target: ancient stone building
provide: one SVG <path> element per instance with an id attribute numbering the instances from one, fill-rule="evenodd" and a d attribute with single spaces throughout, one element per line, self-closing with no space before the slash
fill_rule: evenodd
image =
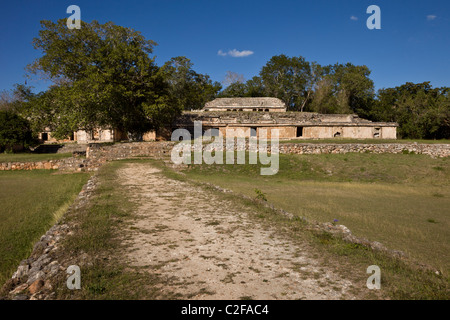
<path id="1" fill-rule="evenodd" d="M 279 139 L 319 139 L 342 138 L 365 139 L 396 139 L 396 130 L 398 125 L 396 123 L 374 122 L 360 118 L 353 114 L 323 114 L 303 112 L 286 112 L 286 107 L 279 99 L 273 98 L 223 98 L 208 102 L 201 111 L 184 112 L 176 121 L 174 128 L 186 128 L 193 132 L 194 122 L 201 122 L 203 130 L 214 129 L 225 137 L 228 130 L 240 131 L 246 138 L 255 135 L 259 137 L 263 131 L 267 132 L 268 138 L 270 138 L 271 129 L 279 129 Z"/>
<path id="2" fill-rule="evenodd" d="M 58 140 L 53 137 L 51 131 L 47 130 L 43 132 L 38 135 L 38 139 L 43 143 L 58 143 L 75 142 L 82 143 L 105 142 L 117 142 L 126 140 L 130 140 L 127 134 L 119 130 L 115 129 L 96 129 L 89 132 L 85 130 L 79 130 L 75 132 L 69 137 L 62 140 Z M 151 131 L 144 134 L 136 140 L 149 141 L 156 141 L 156 135 L 155 131 Z"/>
<path id="3" fill-rule="evenodd" d="M 254 136 L 260 137 L 263 132 L 267 132 L 267 138 L 270 138 L 271 129 L 279 129 L 279 139 L 319 139 L 342 138 L 365 139 L 396 139 L 397 123 L 373 122 L 361 118 L 353 114 L 323 114 L 303 112 L 287 112 L 285 104 L 278 98 L 259 97 L 261 98 L 219 98 L 205 104 L 203 110 L 185 112 L 172 124 L 171 128 L 163 128 L 157 132 L 151 131 L 136 139 L 144 141 L 165 140 L 170 140 L 172 131 L 179 128 L 187 129 L 193 133 L 194 122 L 199 121 L 202 125 L 203 131 L 214 128 L 213 132 L 220 132 L 223 136 L 227 136 L 227 131 L 234 130 L 235 134 L 247 137 Z M 126 140 L 130 138 L 127 134 L 114 129 L 99 129 L 89 133 L 83 130 L 78 130 L 67 141 L 76 141 L 80 143 L 97 142 L 113 142 Z M 42 141 L 55 142 L 51 138 L 51 132 L 41 134 Z"/>

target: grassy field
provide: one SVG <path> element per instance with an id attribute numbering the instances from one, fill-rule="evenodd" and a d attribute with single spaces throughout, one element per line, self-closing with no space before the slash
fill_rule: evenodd
<path id="1" fill-rule="evenodd" d="M 425 155 L 383 154 L 361 154 L 354 153 L 330 155 L 280 155 L 280 171 L 274 176 L 260 176 L 259 171 L 260 165 L 191 165 L 184 172 L 189 179 L 202 182 L 209 182 L 253 197 L 257 196 L 255 189 L 274 205 L 296 215 L 304 217 L 311 221 L 330 222 L 335 220 L 351 229 L 354 235 L 383 243 L 389 248 L 403 251 L 416 260 L 430 265 L 446 274 L 450 272 L 450 235 L 448 231 L 450 226 L 450 159 L 433 159 Z"/>
<path id="2" fill-rule="evenodd" d="M 21 153 L 13 154 L 15 153 L 8 154 L 4 153 L 0 153 L 0 162 L 34 162 L 50 160 L 56 160 L 65 158 L 72 157 L 72 153 L 53 153 L 43 154 L 25 153 Z"/>
<path id="3" fill-rule="evenodd" d="M 160 277 L 123 264 L 117 254 L 126 248 L 121 238 L 116 236 L 117 230 L 122 230 L 134 216 L 135 206 L 117 183 L 117 170 L 129 163 L 140 163 L 148 161 L 161 168 L 168 177 L 185 181 L 212 182 L 230 187 L 235 181 L 237 186 L 250 182 L 250 190 L 240 189 L 256 196 L 254 188 L 262 189 L 267 180 L 279 183 L 296 181 L 301 177 L 310 182 L 324 183 L 324 189 L 333 183 L 349 184 L 351 181 L 342 181 L 348 174 L 343 172 L 333 178 L 322 173 L 306 169 L 294 170 L 305 159 L 287 156 L 282 159 L 282 170 L 279 176 L 261 178 L 258 174 L 257 168 L 252 166 L 195 166 L 181 174 L 166 167 L 162 161 L 150 160 L 130 160 L 116 161 L 103 166 L 98 174 L 99 186 L 91 200 L 89 207 L 76 209 L 63 219 L 67 222 L 76 222 L 80 229 L 64 242 L 64 252 L 70 252 L 71 258 L 87 253 L 93 260 L 88 267 L 83 268 L 82 290 L 67 290 L 63 276 L 56 295 L 58 299 L 178 299 L 163 289 L 167 280 Z M 214 192 L 216 196 L 233 201 L 237 208 L 251 212 L 250 218 L 256 223 L 278 228 L 280 234 L 301 243 L 306 240 L 311 242 L 321 252 L 320 257 L 345 277 L 366 279 L 365 271 L 368 265 L 377 264 L 382 270 L 382 294 L 384 298 L 405 299 L 439 299 L 448 298 L 448 278 L 438 276 L 433 272 L 424 272 L 400 261 L 361 246 L 349 244 L 325 234 L 308 231 L 301 220 L 290 220 L 285 217 L 255 203 L 232 194 L 219 193 L 215 190 L 205 187 L 205 192 Z M 431 170 L 443 175 L 447 175 L 447 162 L 442 160 L 415 177 L 423 184 L 430 180 L 425 173 Z M 314 164 L 315 169 L 333 161 L 324 157 L 312 158 L 306 162 L 321 160 L 321 164 Z M 391 169 L 399 185 L 405 182 L 402 174 L 407 168 L 401 172 Z M 428 163 L 428 159 L 419 157 L 419 159 L 402 159 L 412 166 L 415 160 L 420 164 Z M 361 163 L 356 154 L 347 158 L 342 157 L 339 161 Z M 370 185 L 371 177 L 360 177 L 360 185 Z M 270 202 L 274 199 L 269 190 L 263 189 Z M 377 159 L 383 162 L 392 163 L 392 159 Z M 440 221 L 429 225 L 439 225 Z M 446 178 L 441 176 L 441 182 Z M 298 205 L 302 202 L 295 200 Z M 294 171 L 297 175 L 291 176 Z"/>
<path id="4" fill-rule="evenodd" d="M 0 171 L 0 280 L 2 284 L 12 275 L 21 260 L 27 258 L 31 251 L 34 244 L 61 216 L 69 206 L 88 179 L 89 175 L 84 173 L 70 174 L 57 174 L 52 170 L 37 170 L 33 171 Z"/>

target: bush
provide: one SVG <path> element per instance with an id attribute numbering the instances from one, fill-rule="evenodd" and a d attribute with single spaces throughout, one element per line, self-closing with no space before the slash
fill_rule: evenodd
<path id="1" fill-rule="evenodd" d="M 35 145 L 36 141 L 33 138 L 32 130 L 28 121 L 20 116 L 10 111 L 0 111 L 0 152 L 11 152 L 20 149 L 27 148 L 31 146 Z"/>
<path id="2" fill-rule="evenodd" d="M 258 189 L 254 189 L 255 192 L 257 196 L 255 197 L 259 200 L 267 202 L 267 200 L 266 196 L 262 191 Z"/>

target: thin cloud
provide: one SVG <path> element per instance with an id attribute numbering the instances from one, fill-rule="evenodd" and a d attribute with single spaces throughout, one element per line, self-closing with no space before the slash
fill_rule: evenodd
<path id="1" fill-rule="evenodd" d="M 244 50 L 240 51 L 235 49 L 231 50 L 227 51 L 229 52 L 225 52 L 221 50 L 219 50 L 217 54 L 220 56 L 226 56 L 228 55 L 232 57 L 246 57 L 251 55 L 255 53 L 254 52 L 250 50 Z"/>
<path id="2" fill-rule="evenodd" d="M 352 15 L 350 18 L 350 20 L 357 21 L 358 19 L 358 17 Z"/>
<path id="3" fill-rule="evenodd" d="M 431 21 L 437 18 L 437 16 L 435 15 L 427 15 L 427 20 L 430 21 Z"/>
<path id="4" fill-rule="evenodd" d="M 239 50 L 233 49 L 228 52 L 229 55 L 233 57 L 246 57 L 251 55 L 255 53 L 254 52 L 249 50 L 237 51 Z"/>

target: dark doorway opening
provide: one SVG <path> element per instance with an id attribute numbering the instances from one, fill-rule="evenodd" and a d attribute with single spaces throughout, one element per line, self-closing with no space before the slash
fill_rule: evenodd
<path id="1" fill-rule="evenodd" d="M 374 131 L 374 133 L 373 137 L 376 138 L 380 138 L 381 132 L 381 128 L 375 128 Z"/>

